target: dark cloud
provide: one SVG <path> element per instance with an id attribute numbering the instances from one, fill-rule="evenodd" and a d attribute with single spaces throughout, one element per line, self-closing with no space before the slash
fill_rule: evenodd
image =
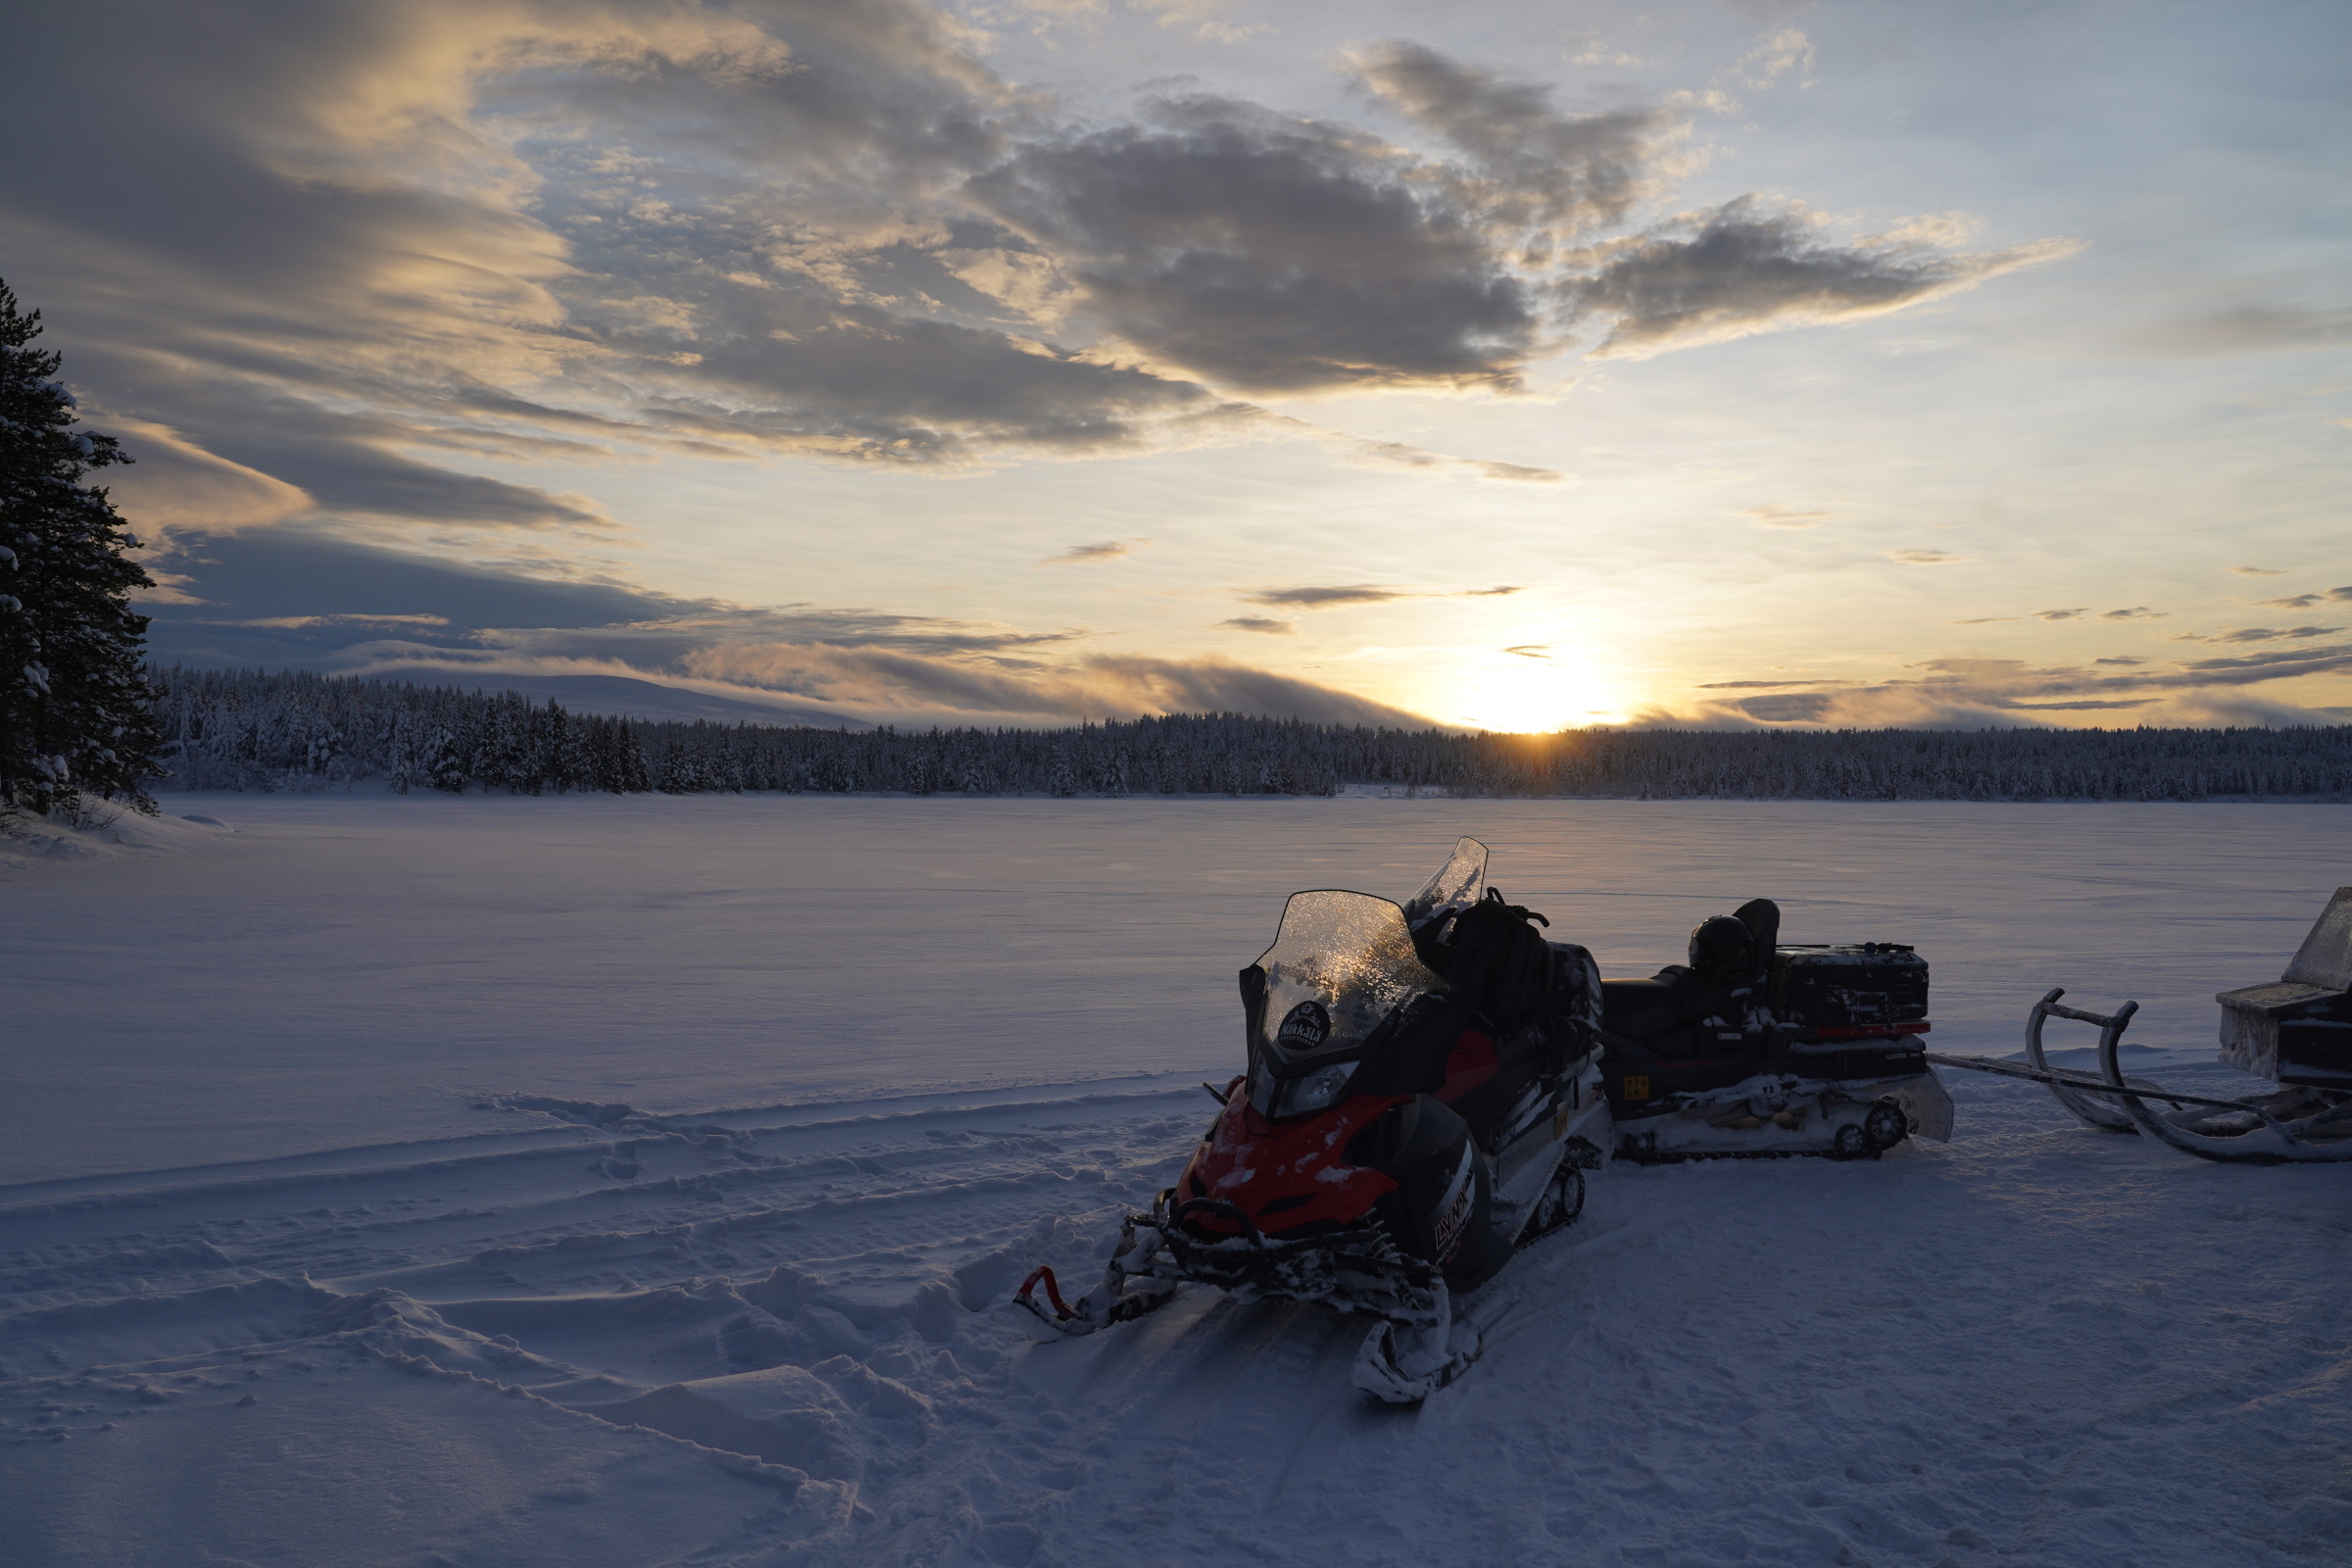
<path id="1" fill-rule="evenodd" d="M 2283 569 L 2243 565 L 2227 568 L 2231 572 L 2238 575 L 2267 577 L 2284 574 Z"/>
<path id="2" fill-rule="evenodd" d="M 1041 723 L 1162 712 L 1230 712 L 1342 723 L 1419 725 L 1428 721 L 1397 709 L 1291 677 L 1216 660 L 1188 661 L 1099 656 L 1050 667 L 1008 668 L 981 662 L 946 660 L 882 649 L 801 644 L 737 643 L 708 648 L 688 662 L 689 673 L 839 705 L 867 714 L 947 713 L 963 722 L 1005 721 Z"/>
<path id="3" fill-rule="evenodd" d="M 1074 306 L 1152 359 L 1221 386 L 1261 394 L 1360 386 L 1512 384 L 1541 334 L 1540 306 L 1527 282 L 1498 262 L 1470 215 L 1412 184 L 1407 164 L 1361 132 L 1279 116 L 1232 100 L 1198 98 L 1157 104 L 1152 125 L 1123 126 L 1023 150 L 967 187 L 971 198 L 1054 258 L 1081 296 Z"/>
<path id="4" fill-rule="evenodd" d="M 1252 633 L 1275 635 L 1294 635 L 1297 629 L 1294 622 L 1268 617 L 1239 616 L 1229 618 L 1218 623 L 1219 627 Z"/>
<path id="5" fill-rule="evenodd" d="M 1740 680 L 1722 682 L 1706 683 L 1694 689 L 1703 690 L 1719 690 L 1763 688 L 1776 689 L 1802 687 L 1843 686 L 1854 684 L 1848 681 L 1817 680 Z"/>
<path id="6" fill-rule="evenodd" d="M 1100 563 L 1120 558 L 1152 543 L 1150 539 L 1121 540 L 1072 546 L 1056 555 L 1038 562 L 1037 565 L 1046 565 Z"/>
<path id="7" fill-rule="evenodd" d="M 1347 586 L 1304 586 L 1261 591 L 1246 596 L 1250 602 L 1270 607 L 1315 610 L 1354 605 L 1383 603 L 1419 596 L 1410 591 L 1367 585 Z"/>
<path id="8" fill-rule="evenodd" d="M 2181 634 L 2178 640 L 2229 644 L 2239 644 L 2285 640 L 2303 640 L 2335 634 L 2347 628 L 2340 626 L 2306 625 L 2292 628 L 2252 627 L 2233 628 L 2215 634 Z"/>
<path id="9" fill-rule="evenodd" d="M 1549 650 L 1552 645 L 1517 645 L 1502 649 L 1504 653 L 1526 658 L 1548 662 L 1551 657 Z"/>
<path id="10" fill-rule="evenodd" d="M 1452 209 L 1472 219 L 1500 241 L 1525 244 L 1531 236 L 1562 243 L 1621 223 L 1639 202 L 1657 194 L 1689 166 L 1671 152 L 1690 132 L 1684 118 L 1660 108 L 1627 109 L 1583 116 L 1560 114 L 1548 87 L 1460 63 L 1417 43 L 1394 39 L 1354 51 L 1347 58 L 1360 86 L 1382 103 L 1467 156 L 1467 165 L 1446 169 L 1442 178 Z"/>
<path id="11" fill-rule="evenodd" d="M 1830 709 L 1833 698 L 1825 693 L 1790 693 L 1783 695 L 1762 696 L 1738 700 L 1725 705 L 1749 717 L 1767 723 L 1810 723 L 1819 721 Z"/>
<path id="12" fill-rule="evenodd" d="M 2112 610 L 2104 612 L 2098 618 L 2113 621 L 2169 618 L 2169 612 L 2156 611 L 2144 606 Z"/>
<path id="13" fill-rule="evenodd" d="M 2340 644 L 2185 661 L 2162 668 L 2143 659 L 2120 656 L 2098 659 L 2091 667 L 2035 667 L 2011 659 L 1938 658 L 1911 666 L 1918 674 L 1876 682 L 1839 683 L 1837 690 L 1792 691 L 1787 688 L 1827 683 L 1740 680 L 1710 683 L 1703 692 L 1765 688 L 1763 695 L 1709 701 L 1696 715 L 1653 711 L 1642 720 L 1650 724 L 1712 722 L 1875 727 L 1962 728 L 2012 725 L 2045 712 L 2140 711 L 2135 721 L 2195 724 L 2340 722 L 2328 710 L 2300 707 L 2251 693 L 2246 689 L 2304 677 L 2352 675 L 2352 646 Z"/>
<path id="14" fill-rule="evenodd" d="M 2352 645 L 2331 646 L 2230 658 L 2219 658 L 2187 662 L 2181 666 L 2199 679 L 2218 684 L 2242 685 L 2297 676 L 2352 669 Z"/>
<path id="15" fill-rule="evenodd" d="M 1275 608 L 1318 610 L 1421 598 L 1477 598 L 1512 596 L 1525 591 L 1524 585 L 1499 585 L 1483 589 L 1446 590 L 1418 590 L 1362 584 L 1354 585 L 1311 585 L 1257 591 L 1245 596 L 1248 602 Z"/>
<path id="16" fill-rule="evenodd" d="M 2260 606 L 2300 610 L 2330 602 L 2352 602 L 2352 585 L 2321 591 L 2256 602 Z"/>
<path id="17" fill-rule="evenodd" d="M 1887 558 L 1900 564 L 1918 565 L 1932 565 L 1961 563 L 1966 559 L 1945 551 L 1922 549 L 1911 549 L 1887 553 Z"/>
<path id="18" fill-rule="evenodd" d="M 1230 711 L 1355 723 L 1424 723 L 1414 714 L 1339 691 L 1223 661 L 1179 661 L 1088 656 L 1083 635 L 805 605 L 760 608 L 674 598 L 613 583 L 562 580 L 440 561 L 295 529 L 272 529 L 229 538 L 182 541 L 170 559 L 200 603 L 153 606 L 152 654 L 162 663 L 289 666 L 514 689 L 600 710 L 727 718 L 760 714 L 775 722 L 1041 723 L 1166 711 Z"/>
<path id="19" fill-rule="evenodd" d="M 1817 216 L 1797 204 L 1772 205 L 1750 196 L 1684 216 L 1648 233 L 1600 245 L 1590 252 L 1593 271 L 1563 285 L 1574 316 L 1606 324 L 1594 357 L 1642 359 L 1675 348 L 1724 341 L 1783 327 L 1839 321 L 1882 314 L 1944 296 L 2019 268 L 2070 254 L 2074 246 L 2050 241 L 1979 256 L 1953 254 L 1908 231 L 1846 244 L 1826 241 Z M 1936 229 L 1934 240 L 1952 237 Z"/>
<path id="20" fill-rule="evenodd" d="M 1571 115 L 1541 85 L 1396 41 L 1356 50 L 1343 69 L 1407 140 L 1204 94 L 1153 102 L 1127 121 L 1080 128 L 987 66 L 961 23 L 910 0 L 758 0 L 758 4 L 229 0 L 202 7 L 129 0 L 102 8 L 48 6 L 12 20 L 13 85 L 0 99 L 0 132 L 17 148 L 52 147 L 71 125 L 72 153 L 0 165 L 11 283 L 46 310 L 95 409 L 143 428 L 172 460 L 126 483 L 126 497 L 168 526 L 217 530 L 303 515 L 597 535 L 615 526 L 591 500 L 479 472 L 486 465 L 790 454 L 895 466 L 974 465 L 1029 454 L 1078 456 L 1304 432 L 1351 461 L 1546 482 L 1558 473 L 1316 432 L 1239 401 L 1252 393 L 1381 386 L 1509 389 L 1571 329 L 1604 331 L 1602 353 L 1631 354 L 1925 300 L 2045 253 L 1958 256 L 1940 231 L 1834 243 L 1796 210 L 1740 202 L 1616 239 L 1690 171 L 1688 109 L 1664 104 Z"/>
<path id="21" fill-rule="evenodd" d="M 2088 607 L 2047 610 L 2034 612 L 2034 618 L 2052 622 L 2076 619 L 2091 612 Z"/>

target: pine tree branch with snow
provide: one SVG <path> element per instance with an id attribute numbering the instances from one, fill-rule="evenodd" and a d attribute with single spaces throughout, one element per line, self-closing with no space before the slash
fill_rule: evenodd
<path id="1" fill-rule="evenodd" d="M 131 461 L 112 436 L 79 430 L 74 397 L 57 378 L 63 357 L 30 346 L 41 330 L 39 312 L 20 313 L 16 296 L 0 281 L 0 810 L 80 813 L 89 796 L 155 811 L 146 784 L 161 774 L 162 728 L 141 662 L 148 618 L 130 610 L 129 596 L 152 580 L 125 553 L 140 548 L 101 488 L 82 483 L 89 470 Z"/>

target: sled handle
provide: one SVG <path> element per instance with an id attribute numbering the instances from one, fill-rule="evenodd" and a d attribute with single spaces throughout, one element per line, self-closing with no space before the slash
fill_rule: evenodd
<path id="1" fill-rule="evenodd" d="M 2099 1029 L 2102 1050 L 2116 1044 L 2137 1008 L 2136 1001 L 2127 1001 L 2114 1015 L 2104 1015 L 2060 1005 L 2057 1000 L 2065 995 L 2064 988 L 2051 988 L 2031 1009 L 2025 1035 L 2026 1054 L 2033 1067 L 2043 1074 L 2052 1073 L 2043 1051 L 2042 1032 L 2046 1018 L 2053 1015 L 2091 1024 Z M 2129 1113 L 2102 1102 L 2087 1101 L 2062 1086 L 2053 1075 L 2043 1081 L 2060 1104 L 2085 1124 L 2106 1132 L 2134 1133 L 2139 1130 Z"/>

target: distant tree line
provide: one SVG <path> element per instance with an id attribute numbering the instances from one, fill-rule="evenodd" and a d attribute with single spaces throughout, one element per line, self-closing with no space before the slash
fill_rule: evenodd
<path id="1" fill-rule="evenodd" d="M 298 672 L 150 669 L 173 788 L 310 791 L 375 778 L 400 791 L 697 793 L 729 791 L 1087 796 L 1215 794 L 1331 796 L 1348 784 L 1473 796 L 1698 799 L 2193 801 L 2219 799 L 2352 799 L 2352 726 L 2217 729 L 1877 731 L 1586 730 L 1528 736 L 1345 726 L 1233 715 L 1173 715 L 1056 729 L 869 730 L 642 720 L 577 714 L 514 694 Z"/>

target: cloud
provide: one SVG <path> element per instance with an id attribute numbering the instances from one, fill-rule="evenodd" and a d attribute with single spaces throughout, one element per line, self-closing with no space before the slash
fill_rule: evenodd
<path id="1" fill-rule="evenodd" d="M 1947 624 L 1964 625 L 1975 625 L 2009 622 L 2026 618 L 2021 616 L 1987 616 L 1952 621 Z"/>
<path id="2" fill-rule="evenodd" d="M 2129 655 L 2098 659 L 2089 666 L 2035 667 L 2018 660 L 1946 657 L 1923 661 L 1901 678 L 1844 684 L 1741 680 L 1708 683 L 1702 692 L 1756 690 L 1759 695 L 1708 700 L 1693 714 L 1655 710 L 1639 720 L 1647 725 L 1711 723 L 1842 727 L 1976 728 L 2045 722 L 2044 714 L 2129 714 L 2131 723 L 2200 725 L 2238 723 L 2341 723 L 2328 710 L 2281 702 L 2249 689 L 2311 676 L 2352 676 L 2352 644 L 2334 644 L 2181 661 L 2166 666 Z M 1833 685 L 1835 689 L 1791 690 L 1796 687 Z"/>
<path id="3" fill-rule="evenodd" d="M 1449 217 L 1497 240 L 1524 245 L 1532 239 L 1565 244 L 1625 220 L 1637 204 L 1662 194 L 1696 166 L 1686 146 L 1690 129 L 1681 115 L 1662 107 L 1628 108 L 1579 116 L 1560 113 L 1548 86 L 1458 62 L 1409 40 L 1389 40 L 1355 49 L 1345 58 L 1359 90 L 1408 122 L 1447 143 L 1466 161 L 1462 165 L 1415 170 L 1442 193 Z"/>
<path id="4" fill-rule="evenodd" d="M 501 677 L 638 679 L 791 711 L 812 721 L 1043 724 L 1168 711 L 1227 711 L 1349 723 L 1425 725 L 1428 720 L 1386 704 L 1229 661 L 1118 657 L 1089 652 L 1084 634 L 809 605 L 755 607 L 674 598 L 612 584 L 553 581 L 509 571 L 466 566 L 284 528 L 182 545 L 176 558 L 211 602 L 202 612 L 160 606 L 151 645 L 158 662 L 285 666 L 494 686 Z"/>
<path id="5" fill-rule="evenodd" d="M 2144 606 L 2139 606 L 2107 611 L 2100 615 L 2100 619 L 2113 621 L 2169 618 L 2169 612 L 2159 612 Z"/>
<path id="6" fill-rule="evenodd" d="M 1416 590 L 1366 584 L 1349 585 L 1316 585 L 1261 590 L 1244 596 L 1250 603 L 1274 608 L 1316 610 L 1386 603 L 1397 600 L 1423 598 L 1480 598 L 1512 596 L 1524 591 L 1524 585 L 1499 585 L 1488 588 L 1447 591 Z"/>
<path id="7" fill-rule="evenodd" d="M 118 508 L 153 540 L 165 540 L 175 528 L 221 532 L 276 523 L 310 511 L 317 503 L 303 489 L 271 475 L 230 461 L 186 440 L 170 426 L 94 410 L 110 432 L 119 435 L 135 454 L 134 464 L 109 472 L 107 485 Z"/>
<path id="8" fill-rule="evenodd" d="M 2049 240 L 1980 255 L 1945 255 L 1901 233 L 1842 245 L 1821 239 L 1824 220 L 1799 203 L 1769 204 L 1752 195 L 1689 213 L 1645 234 L 1601 243 L 1585 253 L 1593 270 L 1562 286 L 1574 318 L 1606 324 L 1592 358 L 1645 359 L 1670 350 L 1728 341 L 1764 331 L 1863 318 L 1948 296 L 2009 271 L 2061 259 L 2082 249 L 2078 241 Z"/>
<path id="9" fill-rule="evenodd" d="M 2343 586 L 2322 591 L 2255 602 L 2260 606 L 2300 610 L 2330 602 L 2352 602 L 2352 586 Z"/>
<path id="10" fill-rule="evenodd" d="M 1374 604 L 1420 596 L 1408 590 L 1385 588 L 1372 585 L 1303 586 L 1260 591 L 1246 596 L 1250 602 L 1270 607 L 1314 610 L 1363 604 Z"/>
<path id="11" fill-rule="evenodd" d="M 1110 541 L 1072 546 L 1058 554 L 1036 563 L 1040 566 L 1074 564 L 1092 564 L 1117 559 L 1153 543 L 1149 537 L 1122 541 Z"/>
<path id="12" fill-rule="evenodd" d="M 1790 73 L 1802 73 L 1801 88 L 1815 85 L 1812 74 L 1816 62 L 1815 47 L 1803 31 L 1786 26 L 1763 36 L 1725 74 L 1751 89 L 1770 89 Z"/>
<path id="13" fill-rule="evenodd" d="M 2227 568 L 2234 574 L 2265 577 L 2284 574 L 2282 569 L 2244 565 Z"/>
<path id="14" fill-rule="evenodd" d="M 444 627 L 450 624 L 448 616 L 432 614 L 380 614 L 329 613 L 306 615 L 264 617 L 215 621 L 192 616 L 186 624 L 212 624 L 260 629 L 291 630 L 355 625 L 372 626 Z"/>
<path id="15" fill-rule="evenodd" d="M 1220 627 L 1252 633 L 1276 635 L 1294 635 L 1297 629 L 1294 622 L 1267 617 L 1236 616 L 1217 623 Z"/>
<path id="16" fill-rule="evenodd" d="M 2048 610 L 2034 612 L 2034 618 L 2050 622 L 2065 621 L 2079 618 L 2090 612 L 2088 606 L 2072 608 Z"/>
<path id="17" fill-rule="evenodd" d="M 1504 653 L 1526 658 L 1548 662 L 1551 657 L 1549 650 L 1552 645 L 1517 645 L 1502 649 Z"/>
<path id="18" fill-rule="evenodd" d="M 1842 686 L 1855 684 L 1849 681 L 1812 679 L 1808 680 L 1742 680 L 1706 683 L 1694 689 L 1705 690 L 1751 689 L 1759 688 L 1778 689 L 1797 687 Z"/>
<path id="19" fill-rule="evenodd" d="M 1542 341 L 1542 305 L 1534 290 L 1494 254 L 1477 214 L 1414 187 L 1411 160 L 1347 127 L 1278 116 L 1239 101 L 1199 96 L 1152 105 L 1149 122 L 1024 147 L 966 186 L 968 197 L 1035 247 L 1051 253 L 1077 292 L 1071 311 L 1169 371 L 1252 395 L 1389 386 L 1510 388 Z"/>
<path id="20" fill-rule="evenodd" d="M 1603 34 L 1595 29 L 1569 33 L 1564 41 L 1564 52 L 1572 65 L 1587 67 L 1635 67 L 1642 64 L 1641 57 L 1615 49 L 1605 39 Z"/>
<path id="21" fill-rule="evenodd" d="M 1795 530 L 1812 528 L 1836 514 L 1833 510 L 1783 507 L 1778 505 L 1766 505 L 1746 509 L 1740 514 L 1764 528 Z"/>
<path id="22" fill-rule="evenodd" d="M 1488 460 L 1462 459 L 1396 442 L 1372 441 L 1336 432 L 1317 432 L 1340 457 L 1362 466 L 1431 471 L 1452 470 L 1491 480 L 1519 483 L 1561 483 L 1571 477 L 1559 470 Z"/>
<path id="23" fill-rule="evenodd" d="M 2255 303 L 2146 330 L 2141 335 L 2141 344 L 2160 353 L 2186 356 L 2332 349 L 2352 342 L 2352 308 L 2314 308 Z"/>
<path id="24" fill-rule="evenodd" d="M 1967 559 L 1948 552 L 1923 549 L 1888 552 L 1886 558 L 1905 564 L 1932 565 L 1961 563 Z"/>
<path id="25" fill-rule="evenodd" d="M 1273 30 L 1269 23 L 1237 23 L 1224 20 L 1238 6 L 1238 0 L 1129 0 L 1133 8 L 1149 14 L 1162 28 L 1189 29 L 1194 40 L 1240 44 Z"/>
<path id="26" fill-rule="evenodd" d="M 2227 644 L 2236 644 L 2285 640 L 2306 640 L 2344 631 L 2346 627 L 2308 625 L 2290 628 L 2250 627 L 2234 628 L 2211 635 L 2181 634 L 2178 640 Z"/>
<path id="27" fill-rule="evenodd" d="M 1015 719 L 1035 723 L 1168 712 L 1232 712 L 1337 722 L 1421 726 L 1428 721 L 1395 708 L 1295 678 L 1216 660 L 1186 661 L 1098 656 L 1054 666 L 1013 669 L 874 648 L 849 648 L 817 644 L 733 643 L 696 651 L 682 664 L 687 673 L 833 705 L 869 715 L 907 711 L 972 715 L 963 721 Z"/>
<path id="28" fill-rule="evenodd" d="M 346 0 L 291 9 L 263 0 L 122 0 L 99 51 L 71 6 L 34 12 L 10 34 L 21 76 L 0 102 L 0 128 L 26 147 L 74 126 L 74 156 L 0 167 L 0 220 L 15 241 L 11 281 L 59 327 L 71 374 L 153 466 L 124 475 L 127 514 L 147 526 L 214 533 L 325 517 L 381 531 L 466 528 L 609 542 L 626 527 L 592 498 L 530 482 L 530 466 L 791 458 L 940 472 L 1037 457 L 1076 459 L 1285 436 L 1323 441 L 1347 460 L 1509 482 L 1558 482 L 1557 471 L 1317 431 L 1249 403 L 1257 395 L 1376 388 L 1509 393 L 1581 331 L 1618 358 L 1901 308 L 2059 253 L 2063 245 L 1961 256 L 1924 227 L 1839 243 L 1805 210 L 1743 199 L 1633 233 L 1699 164 L 1688 101 L 1571 112 L 1544 85 L 1395 39 L 1351 50 L 1340 67 L 1381 131 L 1205 93 L 1174 94 L 1081 122 L 992 67 L 965 22 L 910 0 L 649 0 L 629 6 L 534 0 Z M 1208 0 L 1156 0 L 1158 17 L 1236 40 L 1250 30 Z M 1803 63 L 1789 31 L 1741 67 L 1777 77 Z"/>

